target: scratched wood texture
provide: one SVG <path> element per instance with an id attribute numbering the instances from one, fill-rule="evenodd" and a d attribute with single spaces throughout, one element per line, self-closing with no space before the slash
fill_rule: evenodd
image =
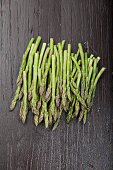
<path id="1" fill-rule="evenodd" d="M 103 0 L 47 0 L 0 0 L 0 170 L 113 170 L 112 161 L 113 161 L 112 134 L 112 115 L 113 109 L 112 76 L 113 61 L 112 42 L 113 35 L 112 18 L 112 0 L 107 1 Z M 75 120 L 71 122 L 69 126 L 67 126 L 64 120 L 66 115 L 64 115 L 57 130 L 53 132 L 49 129 L 45 129 L 43 125 L 35 127 L 32 122 L 32 115 L 30 112 L 26 123 L 24 126 L 19 120 L 19 103 L 13 112 L 8 111 L 10 103 L 16 87 L 15 83 L 24 50 L 26 48 L 27 44 L 32 36 L 35 37 L 40 34 L 44 41 L 48 41 L 50 37 L 54 37 L 57 43 L 62 39 L 66 39 L 66 41 L 72 43 L 74 50 L 78 42 L 86 42 L 89 44 L 88 49 L 89 53 L 93 53 L 101 57 L 101 65 L 104 65 L 107 69 L 98 85 L 95 101 L 91 112 L 88 116 L 88 120 L 85 126 Z"/>

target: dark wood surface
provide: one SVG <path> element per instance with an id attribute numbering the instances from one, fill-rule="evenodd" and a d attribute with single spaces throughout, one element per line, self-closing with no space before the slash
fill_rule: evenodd
<path id="1" fill-rule="evenodd" d="M 112 170 L 113 153 L 112 142 L 112 115 L 113 109 L 112 76 L 112 64 L 113 60 L 112 58 L 113 54 L 112 49 L 112 34 L 113 30 L 112 23 L 112 0 L 35 0 L 0 0 L 0 170 L 78 170 Z M 8 111 L 10 103 L 16 87 L 16 80 L 23 53 L 29 41 L 32 36 L 36 37 L 37 35 L 41 35 L 44 41 L 48 41 L 50 37 L 54 37 L 57 42 L 64 39 L 72 43 L 74 50 L 78 42 L 88 42 L 89 46 L 89 52 L 101 56 L 101 65 L 104 65 L 107 69 L 98 85 L 95 101 L 91 112 L 88 116 L 88 120 L 85 126 L 75 120 L 71 122 L 68 127 L 64 121 L 65 115 L 63 117 L 58 128 L 53 132 L 49 129 L 45 129 L 43 125 L 35 127 L 32 122 L 32 115 L 30 112 L 26 123 L 24 126 L 19 120 L 19 103 L 13 112 Z"/>

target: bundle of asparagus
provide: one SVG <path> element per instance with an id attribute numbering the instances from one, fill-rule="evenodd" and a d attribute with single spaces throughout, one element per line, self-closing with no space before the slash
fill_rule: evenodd
<path id="1" fill-rule="evenodd" d="M 99 72 L 98 63 L 101 57 L 94 57 L 94 54 L 88 55 L 83 49 L 81 43 L 78 44 L 78 50 L 74 54 L 71 48 L 71 44 L 68 44 L 67 49 L 64 49 L 65 41 L 64 40 L 56 45 L 54 42 L 53 38 L 50 38 L 49 44 L 43 43 L 40 52 L 38 47 L 39 47 L 41 41 L 41 37 L 39 35 L 35 43 L 33 38 L 31 39 L 23 56 L 22 62 L 17 80 L 17 88 L 14 97 L 10 106 L 10 110 L 12 110 L 16 107 L 17 100 L 21 100 L 20 113 L 19 115 L 22 122 L 25 123 L 27 116 L 29 110 L 31 109 L 33 113 L 34 117 L 34 122 L 36 126 L 44 120 L 46 129 L 49 125 L 53 125 L 53 130 L 58 126 L 63 110 L 66 114 L 66 120 L 68 124 L 72 118 L 76 118 L 80 121 L 84 120 L 83 121 L 84 125 L 86 122 L 87 114 L 90 110 L 92 106 L 98 80 L 106 68 L 102 67 Z"/>

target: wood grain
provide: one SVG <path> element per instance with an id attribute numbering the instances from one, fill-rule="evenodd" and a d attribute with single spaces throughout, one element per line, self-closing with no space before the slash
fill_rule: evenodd
<path id="1" fill-rule="evenodd" d="M 101 1 L 93 0 L 48 0 L 0 0 L 0 170 L 78 170 L 113 170 L 112 161 L 112 115 L 113 110 L 112 73 L 113 64 L 112 45 L 112 7 L 113 9 L 112 0 L 99 0 Z M 71 42 L 73 46 L 73 49 L 76 49 L 76 43 L 81 42 L 87 44 L 88 53 L 93 53 L 101 57 L 101 65 L 103 65 L 107 68 L 106 72 L 98 85 L 95 101 L 91 112 L 88 116 L 88 120 L 85 126 L 75 120 L 74 119 L 68 127 L 64 121 L 65 117 L 64 114 L 59 126 L 56 131 L 46 130 L 42 124 L 36 128 L 32 122 L 32 115 L 30 112 L 28 118 L 26 125 L 23 125 L 19 120 L 19 103 L 13 112 L 9 112 L 9 106 L 16 87 L 16 80 L 23 53 L 29 40 L 33 35 L 35 37 L 40 34 L 44 41 L 48 41 L 50 37 L 54 37 L 56 42 L 58 42 L 63 39 L 66 39 L 67 43 Z"/>

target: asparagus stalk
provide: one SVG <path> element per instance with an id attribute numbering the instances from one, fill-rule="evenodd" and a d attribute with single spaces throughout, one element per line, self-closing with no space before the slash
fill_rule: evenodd
<path id="1" fill-rule="evenodd" d="M 29 59 L 31 54 L 34 47 L 34 43 L 33 43 L 30 50 L 27 62 L 26 68 L 25 69 L 26 73 L 28 73 L 29 65 Z"/>
<path id="2" fill-rule="evenodd" d="M 71 78 L 73 78 L 74 79 L 74 81 L 76 80 L 79 71 L 77 71 L 78 69 L 77 68 L 76 65 L 74 66 L 73 71 L 72 71 Z M 81 63 L 81 60 L 78 60 L 78 62 L 75 60 L 75 62 L 77 62 L 78 67 L 79 66 L 79 70 L 80 70 L 80 63 Z M 73 57 L 72 57 L 72 60 L 73 60 Z M 73 77 L 74 76 L 74 77 Z"/>
<path id="3" fill-rule="evenodd" d="M 34 56 L 38 48 L 41 41 L 41 37 L 39 36 L 38 36 L 36 41 L 34 45 L 34 47 L 32 51 L 30 56 L 29 57 L 29 66 L 28 79 L 28 99 L 30 102 L 32 93 L 33 86 L 33 84 L 32 80 L 33 82 L 32 78 L 33 68 L 33 64 Z"/>
<path id="4" fill-rule="evenodd" d="M 83 121 L 85 125 L 86 122 L 87 112 L 90 111 L 91 107 L 92 107 L 93 101 L 95 94 L 96 86 L 98 81 L 100 77 L 103 73 L 105 70 L 104 66 L 99 72 L 94 81 L 94 83 L 91 87 L 89 91 L 89 92 L 87 100 L 88 107 L 88 111 L 85 110 L 84 115 Z"/>
<path id="5" fill-rule="evenodd" d="M 27 95 L 27 75 L 25 71 L 23 71 L 23 89 L 24 95 L 23 100 L 21 104 L 20 117 L 23 123 L 25 123 L 28 110 L 28 106 Z"/>
<path id="6" fill-rule="evenodd" d="M 56 71 L 55 67 L 56 59 L 55 55 L 52 55 L 52 106 L 53 110 L 52 115 L 55 116 L 54 109 L 55 111 L 55 94 L 56 86 L 56 82 L 55 69 Z"/>
<path id="7" fill-rule="evenodd" d="M 46 91 L 44 100 L 48 103 L 51 98 L 52 94 L 52 90 L 51 79 L 52 75 L 51 70 L 51 66 L 49 69 L 48 80 L 47 86 L 48 84 L 47 89 L 47 91 Z"/>
<path id="8" fill-rule="evenodd" d="M 28 72 L 29 60 L 29 56 L 30 56 L 32 51 L 34 47 L 34 43 L 33 43 L 30 50 L 27 63 L 25 70 L 27 74 Z M 23 87 L 22 87 L 20 92 L 19 95 L 19 100 L 21 100 L 23 96 Z"/>
<path id="9" fill-rule="evenodd" d="M 66 82 L 67 84 L 66 76 L 66 72 L 67 58 L 67 50 L 64 50 L 64 56 L 63 69 L 63 87 L 62 100 L 64 110 L 66 111 L 66 97 L 67 99 L 66 92 Z"/>
<path id="10" fill-rule="evenodd" d="M 34 40 L 34 38 L 31 38 L 31 39 L 24 54 L 23 56 L 22 63 L 20 68 L 19 73 L 17 80 L 17 85 L 20 81 L 21 82 L 23 72 L 26 66 L 26 63 L 28 55 Z"/>
<path id="11" fill-rule="evenodd" d="M 79 73 L 78 70 L 73 78 L 71 78 L 71 82 L 73 80 L 75 83 L 77 80 L 77 78 Z"/>
<path id="12" fill-rule="evenodd" d="M 40 87 L 40 94 L 42 97 L 44 93 L 45 95 L 46 90 L 46 86 L 48 73 L 51 65 L 51 60 L 52 58 L 50 54 L 48 60 L 46 67 L 45 68 L 45 73 L 44 71 L 43 76 Z"/>
<path id="13" fill-rule="evenodd" d="M 21 87 L 21 88 L 18 99 L 21 100 L 23 96 L 23 87 Z"/>
<path id="14" fill-rule="evenodd" d="M 71 57 L 71 44 L 68 44 L 68 53 L 67 66 L 67 94 L 69 101 L 71 101 L 71 97 L 70 88 L 70 71 Z"/>
<path id="15" fill-rule="evenodd" d="M 76 58 L 72 57 L 72 61 L 73 60 L 78 71 L 78 72 L 82 72 L 80 70 L 79 62 L 77 62 Z M 75 56 L 76 56 L 76 55 L 75 54 Z"/>
<path id="16" fill-rule="evenodd" d="M 21 91 L 21 86 L 19 84 L 19 87 L 18 85 L 13 99 L 10 106 L 10 111 L 14 109 L 16 105 L 17 101 L 19 97 L 20 89 Z"/>
<path id="17" fill-rule="evenodd" d="M 78 92 L 78 91 L 79 90 L 74 87 L 73 86 L 74 83 L 70 83 L 71 89 L 73 93 L 74 95 L 75 93 L 75 97 L 76 96 L 78 101 L 87 109 L 87 106 L 84 100 L 80 95 Z"/>
<path id="18" fill-rule="evenodd" d="M 96 74 L 97 66 L 97 65 L 100 59 L 100 57 L 94 58 L 92 58 L 92 55 L 91 57 L 92 59 L 90 59 L 89 66 L 90 67 L 91 67 L 93 62 L 91 61 L 93 60 L 94 61 L 93 68 L 92 68 L 90 73 L 89 71 L 89 77 L 88 79 L 88 74 L 86 73 L 87 74 L 86 77 L 86 87 L 85 96 L 85 100 L 87 100 L 88 96 L 88 90 L 89 88 L 89 92 L 93 87 L 93 86 Z M 86 123 L 87 113 L 86 109 L 85 111 L 84 109 L 84 115 L 83 119 L 84 125 Z M 92 79 L 91 76 L 91 72 L 92 74 Z M 91 83 L 91 88 L 90 86 Z M 91 99 L 91 96 L 90 97 Z"/>
<path id="19" fill-rule="evenodd" d="M 59 76 L 60 66 L 60 59 L 59 54 L 57 48 L 57 47 L 58 46 L 54 45 L 54 53 L 57 59 L 57 75 L 56 77 L 58 80 Z"/>
<path id="20" fill-rule="evenodd" d="M 47 59 L 48 54 L 49 54 L 50 49 L 48 46 L 45 52 L 45 54 L 44 54 L 45 46 L 46 45 L 44 45 L 41 51 L 42 51 L 40 54 L 40 60 L 39 58 L 40 64 L 40 66 L 38 66 L 38 81 L 39 79 L 37 86 L 37 90 L 39 90 L 39 94 L 42 94 L 39 96 L 39 100 L 37 104 L 37 114 L 38 115 L 34 116 L 34 122 L 36 126 L 42 121 L 44 116 L 45 116 L 45 121 L 46 119 L 45 124 L 45 126 L 48 127 L 47 122 L 47 113 L 48 115 L 47 110 L 47 106 L 43 98 L 42 99 L 43 95 L 42 97 L 44 90 L 44 88 L 46 83 L 45 79 L 46 81 L 46 77 L 45 77 L 47 75 L 48 71 L 48 66 L 46 67 L 46 71 L 45 68 L 45 64 Z M 46 73 L 45 75 L 44 73 L 44 70 L 45 70 Z M 41 64 L 41 60 L 42 62 L 42 67 Z M 43 58 L 43 62 L 42 60 Z M 42 79 L 42 75 L 43 77 Z M 44 55 L 44 58 L 43 56 Z M 44 75 L 44 76 L 43 75 L 43 73 Z"/>
<path id="21" fill-rule="evenodd" d="M 75 111 L 74 116 L 76 116 L 77 117 L 80 110 L 80 104 L 78 100 L 76 100 L 75 105 Z M 81 72 L 78 73 L 77 84 L 77 90 L 80 95 L 79 87 L 80 89 L 79 85 L 80 87 L 81 76 Z"/>
<path id="22" fill-rule="evenodd" d="M 60 98 L 61 100 L 60 91 L 60 57 L 58 52 L 57 47 L 58 46 L 54 45 L 54 51 L 57 61 L 57 69 L 56 82 L 56 104 L 57 110 L 60 106 Z"/>
<path id="23" fill-rule="evenodd" d="M 81 96 L 84 98 L 85 84 L 85 67 L 84 58 L 84 54 L 83 49 L 81 43 L 78 44 L 81 58 L 82 66 L 82 71 L 81 69 L 82 74 L 81 85 Z"/>
<path id="24" fill-rule="evenodd" d="M 41 41 L 41 37 L 39 35 L 38 37 L 35 44 L 30 56 L 29 61 L 29 66 L 28 79 L 28 90 L 29 92 L 32 82 L 32 78 L 33 64 L 33 59 L 39 45 Z"/>
<path id="25" fill-rule="evenodd" d="M 63 72 L 63 58 L 62 51 L 62 47 L 60 43 L 58 43 L 58 50 L 60 57 L 60 92 L 62 95 L 62 86 Z"/>
<path id="26" fill-rule="evenodd" d="M 86 52 L 85 55 L 85 98 L 84 96 L 86 102 L 88 90 L 89 88 L 90 80 L 92 72 L 92 68 L 90 69 L 89 76 L 88 78 L 88 57 Z M 85 108 L 81 113 L 82 113 L 81 116 L 80 118 L 79 116 L 79 120 L 82 119 L 83 116 L 83 123 L 85 124 L 86 121 L 87 111 Z M 93 60 L 92 59 L 93 56 L 91 55 L 90 59 L 91 58 L 90 62 L 91 61 L 91 63 L 90 63 L 89 63 L 89 67 L 91 67 L 90 65 L 91 64 L 92 65 Z"/>
<path id="27" fill-rule="evenodd" d="M 66 121 L 69 125 L 70 120 L 71 120 L 74 107 L 75 101 L 76 100 L 74 96 L 73 98 L 73 101 L 70 107 L 66 118 Z"/>
<path id="28" fill-rule="evenodd" d="M 38 68 L 42 67 L 41 66 L 42 61 L 43 57 L 46 47 L 46 43 L 43 43 L 42 46 L 40 53 L 39 62 Z"/>
<path id="29" fill-rule="evenodd" d="M 56 84 L 55 71 L 56 58 L 55 55 L 52 55 L 52 81 L 51 79 L 52 85 L 52 97 L 50 105 L 50 111 L 49 109 L 50 116 L 51 118 L 51 114 L 53 116 L 55 121 L 56 121 L 56 114 L 55 110 L 56 112 L 55 107 L 55 98 Z"/>
<path id="30" fill-rule="evenodd" d="M 44 55 L 41 68 L 42 74 L 43 75 L 45 70 L 43 69 L 45 69 L 45 65 L 47 60 L 48 54 L 49 56 L 50 48 L 48 46 L 47 48 Z"/>
<path id="31" fill-rule="evenodd" d="M 91 99 L 92 94 L 96 87 L 98 81 L 101 76 L 105 70 L 104 66 L 99 72 L 96 77 L 94 81 L 94 84 L 90 86 L 92 87 L 90 88 L 88 96 L 87 101 L 88 106 L 90 106 Z M 88 107 L 90 108 L 92 107 Z M 94 95 L 93 96 L 94 98 Z"/>
<path id="32" fill-rule="evenodd" d="M 81 96 L 84 100 L 85 98 L 85 62 L 84 57 L 85 59 L 83 49 L 81 43 L 78 44 L 78 45 L 80 53 L 82 65 L 82 73 L 81 86 Z M 81 110 L 79 118 L 79 121 L 81 121 L 83 117 L 84 113 L 84 108 L 85 107 L 81 106 Z"/>
<path id="33" fill-rule="evenodd" d="M 38 79 L 37 88 L 37 92 L 38 90 L 41 85 L 41 81 L 42 77 L 41 72 L 41 68 L 38 68 Z"/>
<path id="34" fill-rule="evenodd" d="M 36 127 L 39 123 L 39 115 L 35 114 L 34 117 L 34 123 Z"/>
<path id="35" fill-rule="evenodd" d="M 79 56 L 80 52 L 79 48 L 78 47 L 77 53 L 75 55 L 75 59 L 77 60 Z"/>
<path id="36" fill-rule="evenodd" d="M 48 62 L 46 66 L 45 72 L 43 77 L 42 84 L 42 88 L 44 89 L 41 89 L 41 93 L 43 94 L 43 92 L 46 92 L 46 86 L 47 78 L 51 64 L 51 55 L 49 55 Z M 42 111 L 44 116 L 45 124 L 46 129 L 48 126 L 49 121 L 48 120 L 49 117 L 47 109 L 47 101 L 45 103 L 45 97 L 44 99 L 42 95 L 42 102 L 43 100 L 42 105 Z M 48 101 L 48 97 L 50 96 L 47 96 L 51 94 L 49 93 L 51 89 L 51 88 L 49 85 L 48 94 L 46 94 L 47 99 Z"/>
<path id="37" fill-rule="evenodd" d="M 39 119 L 38 120 L 38 124 L 39 124 L 43 121 L 44 115 L 43 111 L 43 107 L 41 107 L 40 112 Z"/>
<path id="38" fill-rule="evenodd" d="M 62 45 L 62 51 L 64 49 L 65 41 L 66 40 L 62 40 L 61 47 Z"/>
<path id="39" fill-rule="evenodd" d="M 48 102 L 51 98 L 51 81 L 50 84 L 48 86 L 47 90 L 45 94 L 45 101 Z"/>
<path id="40" fill-rule="evenodd" d="M 73 60 L 78 71 L 78 75 L 77 84 L 77 92 L 79 95 L 79 89 L 81 77 L 80 65 L 79 67 L 80 59 L 78 63 L 77 61 L 77 57 L 78 57 L 76 53 L 75 55 L 75 59 L 73 56 L 72 59 Z M 75 109 L 74 116 L 76 116 L 77 118 L 80 108 L 80 104 L 78 100 L 76 100 L 75 105 Z M 76 79 L 77 73 L 74 78 L 74 82 Z"/>
<path id="41" fill-rule="evenodd" d="M 17 80 L 17 88 L 13 99 L 10 106 L 10 110 L 13 110 L 15 108 L 17 101 L 19 97 L 20 89 L 21 91 L 22 78 L 22 74 L 24 69 L 25 69 L 27 57 L 31 47 L 34 40 L 34 38 L 32 38 L 29 43 L 25 52 L 23 56 L 22 62 L 19 72 Z"/>
<path id="42" fill-rule="evenodd" d="M 72 57 L 74 57 L 74 53 L 71 53 L 70 64 L 70 75 L 72 73 L 73 69 L 73 64 Z"/>
<path id="43" fill-rule="evenodd" d="M 48 128 L 49 122 L 49 115 L 47 109 L 47 101 L 46 103 L 43 99 L 42 109 L 44 117 L 45 125 L 46 128 Z"/>
<path id="44" fill-rule="evenodd" d="M 52 55 L 54 51 L 54 39 L 52 38 L 50 38 L 50 47 L 51 51 L 50 54 Z"/>
<path id="45" fill-rule="evenodd" d="M 32 110 L 36 115 L 36 111 L 37 97 L 37 84 L 38 72 L 38 68 L 39 56 L 39 52 L 38 52 L 36 53 L 35 54 L 34 62 L 33 71 L 33 83 L 32 96 Z"/>
<path id="46" fill-rule="evenodd" d="M 57 58 L 57 66 L 58 72 L 57 70 L 56 85 L 56 107 L 57 119 L 53 127 L 53 130 L 55 130 L 59 123 L 60 119 L 63 109 L 63 102 L 61 101 L 62 91 L 62 82 L 63 84 L 62 79 L 66 76 L 62 76 L 66 74 L 63 74 L 65 69 L 63 69 L 63 57 L 61 49 L 61 48 L 60 44 L 61 45 L 59 42 L 58 47 L 58 52 L 57 54 L 56 50 L 54 50 Z M 63 46 L 62 49 L 63 51 Z M 58 54 L 59 52 L 59 56 Z M 60 56 L 60 60 L 59 58 Z"/>

